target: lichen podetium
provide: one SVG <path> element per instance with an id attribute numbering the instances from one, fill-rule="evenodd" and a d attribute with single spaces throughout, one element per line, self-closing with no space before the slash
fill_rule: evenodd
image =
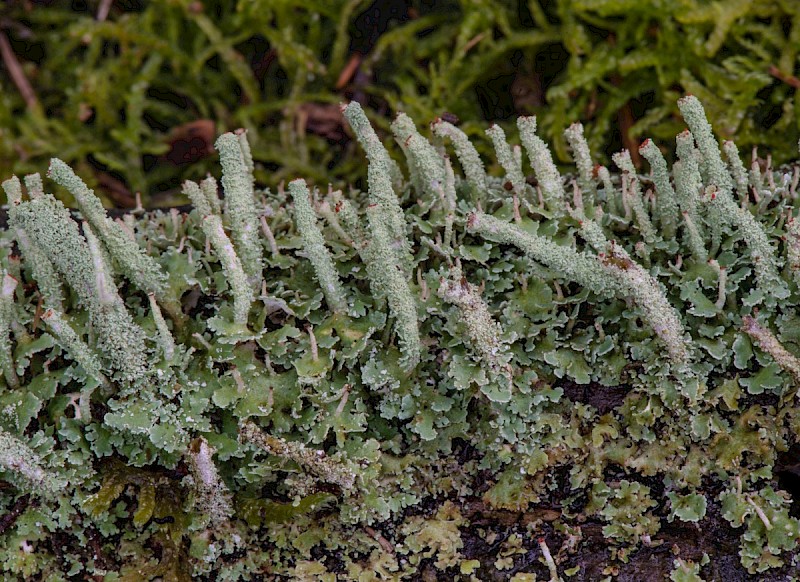
<path id="1" fill-rule="evenodd" d="M 679 102 L 689 128 L 677 137 L 678 160 L 670 167 L 654 141 L 639 150 L 653 171 L 643 175 L 626 151 L 613 156 L 621 174 L 595 166 L 579 123 L 565 133 L 578 165 L 575 177 L 560 174 L 531 117 L 519 120 L 521 148 L 496 127 L 487 131 L 501 164 L 488 167 L 459 128 L 437 119 L 430 142 L 403 113 L 391 127 L 407 159 L 408 176 L 389 154 L 356 102 L 342 109 L 369 161 L 367 192 L 320 190 L 299 179 L 274 191 L 254 188 L 252 156 L 244 132 L 220 136 L 222 202 L 215 177 L 183 184 L 192 212 L 146 212 L 111 220 L 91 190 L 62 162 L 53 159 L 49 176 L 79 202 L 80 221 L 48 192 L 39 175 L 7 179 L 8 226 L 0 238 L 0 568 L 14 579 L 62 580 L 103 576 L 110 580 L 383 579 L 418 580 L 424 568 L 447 579 L 482 580 L 515 567 L 518 580 L 569 575 L 581 569 L 581 547 L 602 542 L 608 572 L 668 538 L 673 521 L 729 526 L 738 537 L 741 573 L 786 572 L 796 566 L 800 521 L 790 513 L 791 496 L 776 483 L 775 466 L 800 435 L 800 269 L 798 167 L 746 169 L 732 141 L 720 148 L 698 100 L 690 96 Z M 482 515 L 516 516 L 492 559 L 477 554 L 467 535 L 498 539 Z M 672 579 L 697 579 L 712 572 L 713 560 L 686 552 L 668 561 Z M 587 519 L 602 525 L 583 531 Z"/>

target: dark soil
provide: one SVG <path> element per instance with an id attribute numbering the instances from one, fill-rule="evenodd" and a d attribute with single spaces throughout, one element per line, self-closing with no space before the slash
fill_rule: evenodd
<path id="1" fill-rule="evenodd" d="M 738 552 L 743 528 L 733 529 L 721 515 L 717 503 L 710 500 L 706 517 L 697 524 L 676 521 L 672 523 L 662 519 L 660 532 L 653 536 L 650 546 L 643 546 L 629 554 L 626 563 L 612 557 L 612 547 L 602 531 L 605 523 L 591 518 L 580 525 L 581 539 L 575 551 L 566 550 L 566 536 L 554 530 L 551 523 L 561 517 L 561 511 L 551 504 L 533 506 L 524 512 L 493 509 L 477 497 L 454 502 L 470 524 L 461 528 L 462 554 L 466 560 L 478 560 L 482 565 L 472 574 L 482 581 L 497 582 L 508 580 L 518 572 L 535 573 L 538 580 L 550 580 L 550 574 L 543 560 L 537 537 L 543 537 L 558 566 L 559 576 L 571 582 L 597 582 L 613 574 L 615 582 L 640 582 L 669 580 L 676 558 L 700 563 L 705 552 L 711 561 L 701 568 L 700 574 L 706 582 L 784 582 L 800 576 L 800 568 L 789 565 L 756 575 L 749 574 L 741 564 Z M 420 565 L 419 580 L 443 581 L 469 579 L 460 575 L 457 569 L 437 570 L 432 562 L 425 561 Z M 501 570 L 494 564 L 502 555 L 504 544 L 512 534 L 520 535 L 525 552 L 513 555 L 513 568 Z M 430 500 L 410 510 L 408 514 L 433 514 L 438 503 Z M 372 528 L 378 533 L 391 539 L 395 524 L 387 523 Z M 579 570 L 571 577 L 564 577 L 564 571 L 575 567 Z M 528 524 L 535 524 L 534 535 L 529 534 Z M 791 555 L 785 555 L 786 561 L 791 563 Z M 792 497 L 799 498 L 796 488 Z"/>

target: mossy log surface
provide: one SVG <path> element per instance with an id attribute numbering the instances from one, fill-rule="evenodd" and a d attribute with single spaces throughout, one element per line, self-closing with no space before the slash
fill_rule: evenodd
<path id="1" fill-rule="evenodd" d="M 636 173 L 628 151 L 614 156 L 620 173 L 593 165 L 579 126 L 568 132 L 579 173 L 561 177 L 531 118 L 519 120 L 520 148 L 493 128 L 488 131 L 506 175 L 491 176 L 455 126 L 435 124 L 431 141 L 402 116 L 394 128 L 406 161 L 392 159 L 356 103 L 342 108 L 368 158 L 367 189 L 348 192 L 309 188 L 301 179 L 274 190 L 256 188 L 246 133 L 225 134 L 217 143 L 223 157 L 222 193 L 214 177 L 183 185 L 193 206 L 155 211 L 107 212 L 71 168 L 54 159 L 49 177 L 71 190 L 81 209 L 70 212 L 48 192 L 37 174 L 2 182 L 10 201 L 0 242 L 0 567 L 8 577 L 30 580 L 261 580 L 781 580 L 798 575 L 800 528 L 800 357 L 800 234 L 799 165 L 774 168 L 759 159 L 746 171 L 733 144 L 718 145 L 698 100 L 686 96 L 679 105 L 690 128 L 677 137 L 678 160 L 670 168 L 650 141 L 640 148 L 652 165 L 652 175 Z"/>

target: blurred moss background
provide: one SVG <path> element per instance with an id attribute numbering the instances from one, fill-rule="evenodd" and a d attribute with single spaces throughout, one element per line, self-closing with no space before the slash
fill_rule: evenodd
<path id="1" fill-rule="evenodd" d="M 239 127 L 248 128 L 260 182 L 269 185 L 301 175 L 319 184 L 359 183 L 365 163 L 345 127 L 337 104 L 353 99 L 363 103 L 374 123 L 385 130 L 396 112 L 403 109 L 421 125 L 447 113 L 457 116 L 467 134 L 478 135 L 494 120 L 510 129 L 516 115 L 535 114 L 560 163 L 570 162 L 562 132 L 575 119 L 584 122 L 595 157 L 603 164 L 621 147 L 634 148 L 646 136 L 668 145 L 682 127 L 675 100 L 685 93 L 695 93 L 703 102 L 719 135 L 735 139 L 744 156 L 757 143 L 778 162 L 797 157 L 800 117 L 796 105 L 800 19 L 797 0 L 527 0 L 389 0 L 372 2 L 361 0 L 5 0 L 0 13 L 0 177 L 44 170 L 51 155 L 65 159 L 112 205 L 130 207 L 138 190 L 147 206 L 181 203 L 180 180 L 199 177 L 216 164 L 213 142 L 218 133 Z"/>

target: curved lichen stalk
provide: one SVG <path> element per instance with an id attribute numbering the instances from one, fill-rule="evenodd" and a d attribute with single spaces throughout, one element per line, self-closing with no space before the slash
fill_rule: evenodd
<path id="1" fill-rule="evenodd" d="M 594 195 L 596 189 L 595 184 L 594 168 L 589 147 L 584 135 L 584 126 L 580 123 L 576 122 L 571 125 L 564 131 L 564 135 L 570 146 L 574 160 L 578 170 L 578 185 L 582 191 L 586 194 Z"/>
<path id="2" fill-rule="evenodd" d="M 679 315 L 669 302 L 662 288 L 646 270 L 631 259 L 627 252 L 617 245 L 612 243 L 607 254 L 599 259 L 609 273 L 623 281 L 628 295 L 632 296 L 636 304 L 641 307 L 650 326 L 666 347 L 671 360 L 683 369 L 689 364 L 690 354 L 690 343 L 686 341 L 685 332 Z"/>
<path id="3" fill-rule="evenodd" d="M 306 253 L 314 268 L 321 287 L 331 310 L 338 313 L 347 313 L 347 300 L 332 258 L 317 224 L 317 219 L 310 201 L 310 193 L 306 184 L 305 180 L 300 179 L 289 182 L 289 192 L 295 203 L 295 221 Z"/>
<path id="4" fill-rule="evenodd" d="M 222 185 L 225 195 L 224 213 L 230 223 L 232 236 L 253 293 L 260 289 L 263 269 L 263 252 L 259 234 L 259 223 L 254 191 L 253 163 L 245 133 L 241 131 L 239 134 L 227 133 L 219 137 L 215 145 L 219 152 L 222 169 Z"/>
<path id="5" fill-rule="evenodd" d="M 19 223 L 16 210 L 18 205 L 22 202 L 22 191 L 18 177 L 14 176 L 1 184 L 7 196 L 9 204 L 8 218 L 9 226 L 13 230 L 17 243 L 26 263 L 30 268 L 40 290 L 45 306 L 59 311 L 63 310 L 64 298 L 61 281 L 52 263 L 45 253 L 31 241 Z M 26 176 L 26 186 L 31 198 L 42 197 L 44 194 L 40 175 Z"/>
<path id="6" fill-rule="evenodd" d="M 76 293 L 80 305 L 88 310 L 97 334 L 97 339 L 102 356 L 113 369 L 119 371 L 124 381 L 135 381 L 147 376 L 147 351 L 144 332 L 132 319 L 117 291 L 110 268 L 105 262 L 95 236 L 87 228 L 86 235 L 94 244 L 94 253 L 86 239 L 80 235 L 78 227 L 62 204 L 49 194 L 18 204 L 16 216 L 22 229 L 30 237 L 34 244 L 45 252 L 64 279 Z"/>
<path id="7" fill-rule="evenodd" d="M 391 238 L 381 210 L 378 206 L 369 206 L 366 211 L 372 237 L 365 250 L 364 259 L 367 264 L 367 271 L 374 286 L 387 300 L 390 312 L 394 319 L 402 353 L 403 364 L 406 369 L 413 369 L 420 361 L 422 348 L 420 339 L 416 299 L 412 293 L 408 280 L 397 262 L 397 256 L 391 245 Z"/>
<path id="8" fill-rule="evenodd" d="M 388 242 L 397 258 L 398 263 L 410 277 L 413 263 L 411 248 L 407 233 L 407 224 L 403 210 L 392 185 L 393 170 L 396 166 L 381 143 L 359 104 L 354 101 L 342 109 L 344 115 L 365 151 L 369 161 L 368 178 L 370 203 L 379 207 L 381 211 L 374 214 L 374 218 L 383 224 L 390 238 Z"/>
<path id="9" fill-rule="evenodd" d="M 436 201 L 437 195 L 437 186 L 445 182 L 445 170 L 441 157 L 427 139 L 420 135 L 411 119 L 405 114 L 401 112 L 397 116 L 391 127 L 397 141 L 405 153 L 409 166 L 412 171 L 412 179 L 415 183 L 415 189 L 427 199 L 429 205 Z"/>
<path id="10" fill-rule="evenodd" d="M 430 125 L 433 134 L 441 138 L 448 137 L 452 143 L 463 171 L 474 197 L 482 195 L 487 187 L 487 178 L 484 165 L 477 151 L 464 132 L 449 122 L 438 119 Z"/>
<path id="11" fill-rule="evenodd" d="M 421 359 L 421 349 L 416 302 L 409 285 L 410 272 L 413 262 L 410 243 L 406 233 L 406 221 L 404 213 L 393 190 L 390 170 L 392 163 L 385 149 L 380 142 L 359 105 L 353 101 L 344 110 L 345 117 L 353 128 L 369 159 L 368 176 L 370 203 L 366 210 L 368 224 L 371 235 L 363 254 L 371 281 L 381 295 L 387 298 L 400 341 L 404 367 L 408 369 L 414 368 Z"/>
<path id="12" fill-rule="evenodd" d="M 443 300 L 456 306 L 463 320 L 472 349 L 483 367 L 487 370 L 492 385 L 481 387 L 485 395 L 494 402 L 509 402 L 513 396 L 513 372 L 510 364 L 511 354 L 508 345 L 502 339 L 502 328 L 492 317 L 488 307 L 475 286 L 464 279 L 460 265 L 455 265 L 446 278 L 440 278 L 438 294 Z"/>
<path id="13" fill-rule="evenodd" d="M 662 233 L 665 239 L 674 238 L 679 211 L 675 191 L 671 185 L 666 161 L 659 149 L 652 140 L 648 139 L 639 147 L 639 153 L 650 163 L 656 190 L 656 197 L 657 207 Z"/>
<path id="14" fill-rule="evenodd" d="M 622 297 L 632 296 L 637 304 L 645 311 L 647 320 L 656 334 L 662 339 L 672 360 L 682 368 L 688 363 L 689 352 L 683 338 L 684 333 L 680 318 L 669 303 L 660 287 L 644 269 L 633 261 L 624 250 L 613 244 L 607 246 L 607 252 L 596 256 L 558 245 L 542 237 L 526 233 L 515 226 L 479 212 L 470 215 L 467 221 L 467 229 L 490 239 L 511 244 L 519 248 L 529 256 L 551 268 L 569 280 L 574 281 L 600 295 Z M 587 237 L 599 246 L 603 243 L 593 223 L 587 223 Z"/>
<path id="15" fill-rule="evenodd" d="M 749 211 L 741 208 L 735 201 L 732 195 L 734 183 L 721 156 L 720 150 L 702 106 L 695 96 L 687 96 L 678 101 L 679 107 L 693 135 L 703 159 L 703 165 L 714 190 L 709 192 L 709 199 L 723 221 L 739 229 L 750 250 L 753 263 L 762 293 L 772 295 L 777 298 L 786 298 L 789 293 L 788 287 L 780 277 L 778 271 L 779 264 L 775 253 L 763 228 Z"/>
<path id="16" fill-rule="evenodd" d="M 230 286 L 233 297 L 233 308 L 234 322 L 239 325 L 246 325 L 253 298 L 253 293 L 241 261 L 230 239 L 225 232 L 221 217 L 212 213 L 212 206 L 209 202 L 202 188 L 192 181 L 186 181 L 183 187 L 183 191 L 192 201 L 202 217 L 201 228 L 214 250 L 222 266 Z"/>
<path id="17" fill-rule="evenodd" d="M 179 301 L 169 290 L 166 274 L 158 263 L 141 249 L 124 231 L 121 226 L 108 217 L 99 198 L 93 192 L 73 171 L 70 167 L 58 158 L 52 158 L 48 173 L 48 177 L 69 190 L 78 203 L 87 221 L 96 233 L 122 273 L 136 286 L 146 293 L 153 293 L 176 320 L 182 320 Z"/>
<path id="18" fill-rule="evenodd" d="M 486 135 L 490 137 L 492 141 L 497 159 L 500 164 L 506 172 L 506 177 L 511 184 L 514 193 L 518 196 L 522 196 L 525 190 L 526 180 L 521 165 L 515 156 L 510 145 L 507 142 L 504 130 L 500 126 L 495 124 L 486 130 Z"/>
<path id="19" fill-rule="evenodd" d="M 560 173 L 555 165 L 549 148 L 536 133 L 536 117 L 519 117 L 517 123 L 521 142 L 527 152 L 530 163 L 534 170 L 546 205 L 558 215 L 564 214 L 565 209 L 566 197 Z"/>

